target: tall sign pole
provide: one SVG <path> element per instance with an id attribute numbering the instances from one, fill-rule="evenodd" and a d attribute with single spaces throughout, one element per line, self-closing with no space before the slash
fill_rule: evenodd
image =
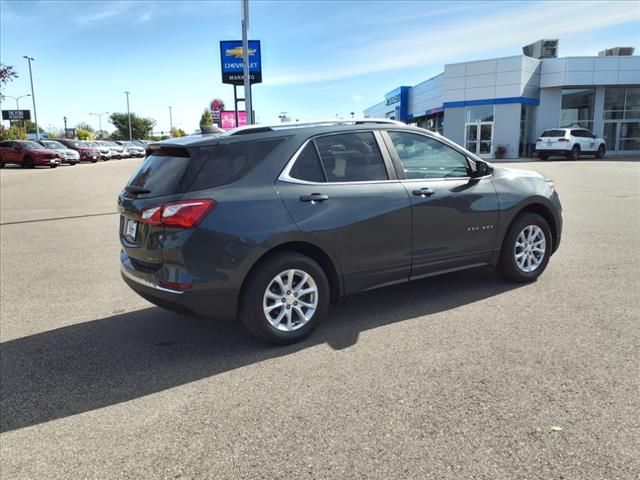
<path id="1" fill-rule="evenodd" d="M 129 139 L 131 142 L 132 138 L 132 132 L 131 117 L 129 103 L 129 96 L 130 92 L 129 91 L 125 91 L 127 103 L 128 124 L 129 130 Z"/>
<path id="2" fill-rule="evenodd" d="M 31 89 L 32 92 L 31 95 L 33 103 L 34 117 L 36 133 L 36 139 L 40 141 L 40 135 L 37 118 L 36 105 L 35 95 L 34 91 L 32 71 L 31 62 L 34 61 L 34 57 L 23 56 L 23 58 L 27 59 L 29 66 L 29 70 Z"/>
<path id="3" fill-rule="evenodd" d="M 248 40 L 249 18 L 249 0 L 241 0 L 242 2 L 243 15 L 242 22 L 242 39 L 243 61 L 244 92 L 245 96 L 245 106 L 247 122 L 248 126 L 253 124 L 252 108 L 251 87 L 249 57 L 249 44 Z"/>

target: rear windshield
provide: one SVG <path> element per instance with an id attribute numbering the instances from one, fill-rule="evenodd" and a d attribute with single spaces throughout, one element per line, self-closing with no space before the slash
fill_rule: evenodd
<path id="1" fill-rule="evenodd" d="M 190 149 L 191 151 L 181 148 L 166 148 L 155 152 L 148 156 L 129 182 L 128 186 L 135 187 L 139 194 L 146 196 L 158 196 L 178 194 L 187 192 L 207 189 L 235 182 L 243 177 L 270 154 L 285 138 L 279 138 L 257 142 L 245 142 Z"/>
<path id="2" fill-rule="evenodd" d="M 564 137 L 565 135 L 565 131 L 563 130 L 547 130 L 542 133 L 541 137 Z"/>

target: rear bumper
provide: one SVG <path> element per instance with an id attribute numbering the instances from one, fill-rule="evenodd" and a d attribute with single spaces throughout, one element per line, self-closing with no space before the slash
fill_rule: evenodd
<path id="1" fill-rule="evenodd" d="M 238 293 L 235 289 L 227 288 L 223 285 L 218 285 L 214 288 L 204 285 L 195 284 L 192 290 L 176 290 L 162 286 L 159 279 L 166 275 L 166 270 L 161 268 L 156 272 L 143 272 L 136 268 L 124 251 L 121 251 L 121 275 L 126 284 L 139 295 L 154 304 L 162 308 L 179 313 L 221 319 L 232 319 L 236 317 L 236 313 Z"/>
<path id="2" fill-rule="evenodd" d="M 552 155 L 567 155 L 571 153 L 571 149 L 569 149 L 547 148 L 536 148 L 535 152 L 539 155 L 539 154 Z"/>

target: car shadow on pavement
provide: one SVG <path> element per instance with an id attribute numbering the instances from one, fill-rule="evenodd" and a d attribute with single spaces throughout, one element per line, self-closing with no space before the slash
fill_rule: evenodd
<path id="1" fill-rule="evenodd" d="M 346 298 L 331 309 L 326 319 L 307 341 L 284 347 L 273 347 L 258 342 L 236 321 L 213 321 L 182 316 L 154 307 L 78 324 L 9 341 L 0 344 L 0 413 L 0 432 L 6 432 L 124 402 L 276 357 L 284 356 L 324 342 L 339 350 L 356 344 L 360 332 L 412 318 L 425 316 L 424 329 L 429 327 L 429 315 L 452 309 L 508 291 L 519 286 L 502 280 L 492 269 L 484 268 L 419 281 L 369 292 Z"/>

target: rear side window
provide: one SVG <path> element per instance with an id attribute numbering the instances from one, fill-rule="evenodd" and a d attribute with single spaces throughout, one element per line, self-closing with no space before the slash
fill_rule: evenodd
<path id="1" fill-rule="evenodd" d="M 566 131 L 562 130 L 547 130 L 542 133 L 541 137 L 564 137 Z"/>
<path id="2" fill-rule="evenodd" d="M 325 176 L 313 141 L 310 141 L 302 151 L 296 160 L 290 172 L 290 176 L 293 178 L 313 182 L 325 182 Z"/>
<path id="3" fill-rule="evenodd" d="M 235 182 L 242 178 L 267 157 L 279 144 L 283 142 L 284 138 L 254 142 L 244 142 L 218 145 L 208 150 L 212 153 L 205 160 L 193 183 L 188 187 L 188 191 L 203 190 Z"/>
<path id="4" fill-rule="evenodd" d="M 369 132 L 357 132 L 319 137 L 315 140 L 328 182 L 376 181 L 389 179 L 384 161 L 373 133 Z"/>

